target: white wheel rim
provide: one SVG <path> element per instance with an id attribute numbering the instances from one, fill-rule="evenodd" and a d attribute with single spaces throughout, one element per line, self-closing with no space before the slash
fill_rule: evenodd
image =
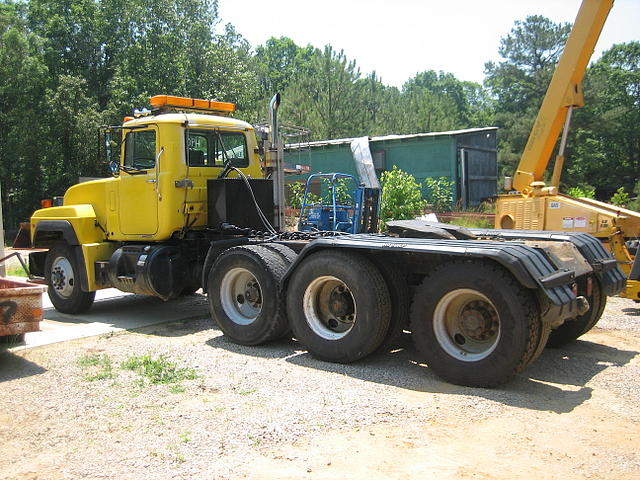
<path id="1" fill-rule="evenodd" d="M 73 292 L 75 284 L 75 279 L 73 269 L 68 259 L 64 257 L 58 257 L 53 260 L 51 271 L 51 281 L 55 294 L 62 298 L 69 298 Z"/>
<path id="2" fill-rule="evenodd" d="M 314 333 L 326 340 L 338 340 L 346 336 L 353 328 L 357 319 L 356 303 L 352 293 L 346 284 L 334 276 L 322 276 L 313 280 L 306 288 L 303 298 L 303 310 L 307 323 Z"/>
<path id="3" fill-rule="evenodd" d="M 494 351 L 498 344 L 501 336 L 501 323 L 497 310 L 491 301 L 483 294 L 473 289 L 456 289 L 443 296 L 438 303 L 434 311 L 433 320 L 434 333 L 439 344 L 446 353 L 458 360 L 468 362 L 473 362 L 481 360 L 487 357 Z"/>
<path id="4" fill-rule="evenodd" d="M 260 285 L 257 279 L 250 271 L 243 268 L 234 268 L 227 272 L 222 279 L 220 296 L 223 310 L 230 320 L 239 325 L 248 325 L 254 322 L 259 315 L 262 309 L 262 293 Z"/>

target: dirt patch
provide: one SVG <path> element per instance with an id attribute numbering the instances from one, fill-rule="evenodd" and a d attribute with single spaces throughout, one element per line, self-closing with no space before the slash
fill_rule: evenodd
<path id="1" fill-rule="evenodd" d="M 217 478 L 314 479 L 437 478 L 451 479 L 561 478 L 636 479 L 640 470 L 640 323 L 638 303 L 612 298 L 598 327 L 568 347 L 545 351 L 538 361 L 504 388 L 490 390 L 459 387 L 442 382 L 423 365 L 412 345 L 350 365 L 336 365 L 314 360 L 292 340 L 259 347 L 240 347 L 229 342 L 205 319 L 150 327 L 133 332 L 106 335 L 0 355 L 0 440 L 4 447 L 0 462 L 0 479 L 113 478 Z"/>

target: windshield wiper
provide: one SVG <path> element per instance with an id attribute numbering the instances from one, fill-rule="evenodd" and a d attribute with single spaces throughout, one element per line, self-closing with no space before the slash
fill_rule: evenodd
<path id="1" fill-rule="evenodd" d="M 137 167 L 122 165 L 118 164 L 118 169 L 130 175 L 136 175 L 147 174 L 147 170 L 141 169 Z"/>

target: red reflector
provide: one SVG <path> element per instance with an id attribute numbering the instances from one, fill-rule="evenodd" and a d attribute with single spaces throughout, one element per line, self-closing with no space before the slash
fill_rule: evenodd
<path id="1" fill-rule="evenodd" d="M 591 297 L 593 293 L 593 284 L 592 279 L 590 276 L 587 280 L 587 284 L 586 295 L 589 297 Z"/>

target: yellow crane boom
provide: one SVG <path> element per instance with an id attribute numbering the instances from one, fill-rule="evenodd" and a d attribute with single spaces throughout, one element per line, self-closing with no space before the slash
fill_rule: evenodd
<path id="1" fill-rule="evenodd" d="M 573 198 L 557 192 L 564 163 L 564 152 L 572 109 L 585 105 L 581 84 L 594 49 L 613 4 L 614 0 L 583 0 L 574 24 L 547 91 L 513 178 L 505 182 L 505 189 L 512 191 L 507 195 L 499 195 L 497 202 L 495 226 L 502 229 L 562 231 L 582 231 L 600 238 L 612 252 L 628 279 L 624 296 L 640 301 L 640 263 L 625 245 L 627 240 L 640 237 L 640 213 L 594 200 Z M 544 183 L 545 172 L 561 132 L 562 136 L 555 163 L 550 185 Z"/>
<path id="2" fill-rule="evenodd" d="M 613 6 L 613 0 L 585 0 L 582 4 L 545 96 L 513 179 L 513 187 L 526 194 L 532 191 L 531 183 L 544 180 L 544 174 L 563 126 L 572 108 L 584 106 L 581 84 L 586 69 L 610 10 Z M 555 181 L 559 181 L 559 177 L 551 182 L 556 187 Z M 554 170 L 559 173 L 559 169 Z"/>

